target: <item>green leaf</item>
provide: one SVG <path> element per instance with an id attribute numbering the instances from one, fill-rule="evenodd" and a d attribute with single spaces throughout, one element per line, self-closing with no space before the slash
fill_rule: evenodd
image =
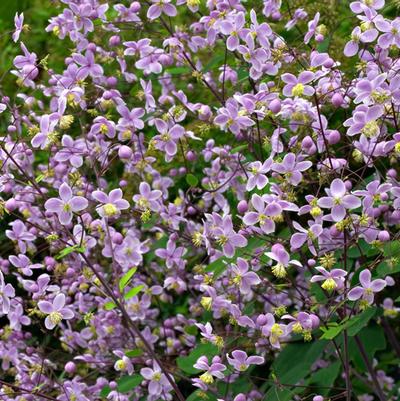
<path id="1" fill-rule="evenodd" d="M 364 347 L 370 361 L 372 361 L 374 356 L 377 351 L 386 349 L 386 343 L 385 334 L 383 328 L 376 325 L 366 327 L 361 331 L 359 332 L 358 336 Z M 354 363 L 359 371 L 365 370 L 365 364 L 363 360 L 357 345 L 353 337 L 349 337 L 349 354 L 350 358 Z"/>
<path id="2" fill-rule="evenodd" d="M 319 385 L 322 387 L 318 391 L 319 394 L 324 395 L 328 395 L 329 391 L 326 387 L 332 387 L 334 383 L 340 372 L 341 365 L 340 361 L 336 361 L 327 367 L 318 370 L 312 374 L 307 384 L 308 385 L 312 384 L 313 385 Z M 317 391 L 314 389 L 313 387 L 313 391 Z"/>
<path id="3" fill-rule="evenodd" d="M 278 383 L 291 384 L 295 385 L 311 373 L 311 367 L 316 360 L 320 357 L 328 342 L 322 340 L 309 343 L 298 342 L 289 344 L 284 348 L 275 360 L 271 368 Z M 276 385 L 272 385 L 266 393 L 262 401 L 288 401 L 292 400 L 294 391 L 290 391 L 289 389 L 281 389 Z"/>
<path id="4" fill-rule="evenodd" d="M 124 296 L 124 299 L 127 300 L 137 295 L 144 287 L 144 286 L 145 285 L 141 284 L 137 286 L 128 291 Z"/>
<path id="5" fill-rule="evenodd" d="M 65 248 L 58 253 L 55 257 L 56 260 L 59 260 L 70 254 L 74 252 L 83 253 L 85 252 L 85 248 L 82 246 L 77 245 L 73 245 Z"/>
<path id="6" fill-rule="evenodd" d="M 344 329 L 345 328 L 344 325 L 337 325 L 339 326 L 330 327 L 329 329 L 325 330 L 323 335 L 319 338 L 327 340 L 331 340 L 338 336 Z"/>
<path id="7" fill-rule="evenodd" d="M 124 354 L 128 357 L 131 358 L 138 357 L 142 355 L 143 355 L 143 351 L 140 349 L 133 349 L 135 350 L 128 351 Z"/>
<path id="8" fill-rule="evenodd" d="M 123 276 L 120 280 L 119 283 L 119 288 L 122 293 L 123 290 L 128 284 L 133 276 L 136 272 L 137 271 L 137 267 L 133 267 L 126 273 Z"/>
<path id="9" fill-rule="evenodd" d="M 143 378 L 140 374 L 136 374 L 134 375 L 124 376 L 120 378 L 117 382 L 118 386 L 117 387 L 118 392 L 122 393 L 126 393 L 132 390 L 138 386 L 139 385 L 140 385 L 143 380 Z"/>
<path id="10" fill-rule="evenodd" d="M 244 144 L 246 145 L 241 145 L 236 147 L 231 150 L 231 154 L 234 154 L 242 151 L 243 150 L 248 149 L 248 144 Z"/>
<path id="11" fill-rule="evenodd" d="M 111 391 L 111 388 L 107 385 L 103 387 L 99 395 L 100 395 L 101 398 L 106 398 Z"/>
<path id="12" fill-rule="evenodd" d="M 204 344 L 199 344 L 188 356 L 182 357 L 177 357 L 177 364 L 180 369 L 186 373 L 193 375 L 201 372 L 193 366 L 202 355 L 207 356 L 209 359 L 213 357 L 218 354 L 218 349 L 215 345 L 208 343 Z"/>
<path id="13" fill-rule="evenodd" d="M 197 186 L 199 181 L 197 177 L 195 175 L 191 174 L 187 174 L 186 177 L 186 181 L 191 187 L 195 187 Z"/>
<path id="14" fill-rule="evenodd" d="M 116 308 L 116 304 L 112 302 L 108 302 L 104 305 L 104 309 L 107 310 L 111 310 L 115 308 Z"/>
<path id="15" fill-rule="evenodd" d="M 347 325 L 348 329 L 348 334 L 350 337 L 354 336 L 364 328 L 368 323 L 370 319 L 374 317 L 375 313 L 377 312 L 377 308 L 375 307 L 370 307 L 360 314 L 354 317 L 349 320 Z"/>
<path id="16" fill-rule="evenodd" d="M 363 312 L 341 323 L 337 326 L 331 327 L 327 330 L 324 333 L 321 337 L 321 339 L 331 340 L 338 336 L 343 330 L 348 329 L 348 336 L 354 336 L 362 329 L 367 325 L 369 321 L 375 314 L 377 309 L 374 307 L 370 307 Z"/>

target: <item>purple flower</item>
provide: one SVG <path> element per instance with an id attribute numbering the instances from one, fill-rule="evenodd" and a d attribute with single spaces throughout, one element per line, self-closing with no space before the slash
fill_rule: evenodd
<path id="1" fill-rule="evenodd" d="M 149 401 L 158 399 L 162 394 L 164 392 L 168 393 L 172 388 L 172 387 L 167 378 L 162 372 L 160 367 L 155 361 L 152 368 L 145 367 L 141 369 L 140 373 L 143 378 L 148 381 L 148 387 L 149 397 L 148 396 Z"/>
<path id="2" fill-rule="evenodd" d="M 32 264 L 30 260 L 27 256 L 23 254 L 19 254 L 18 256 L 12 255 L 9 256 L 9 261 L 22 272 L 22 274 L 26 275 L 27 276 L 32 276 L 33 274 L 32 269 L 36 269 L 41 268 L 44 266 L 41 264 Z"/>
<path id="3" fill-rule="evenodd" d="M 122 131 L 122 137 L 119 139 L 130 139 L 131 133 L 136 131 L 136 129 L 144 129 L 144 122 L 140 119 L 146 112 L 141 108 L 134 108 L 130 111 L 125 105 L 121 105 L 116 108 L 119 114 L 123 117 L 119 119 L 118 124 L 118 129 Z"/>
<path id="4" fill-rule="evenodd" d="M 385 34 L 379 36 L 378 42 L 379 46 L 385 49 L 389 48 L 392 45 L 396 45 L 394 46 L 400 47 L 400 21 L 398 18 L 390 22 L 387 21 L 382 18 L 380 19 L 377 18 L 375 22 L 376 27 Z"/>
<path id="5" fill-rule="evenodd" d="M 85 209 L 88 205 L 88 200 L 81 196 L 73 196 L 72 191 L 68 184 L 64 183 L 59 187 L 59 192 L 60 198 L 51 198 L 45 202 L 45 206 L 46 210 L 50 212 L 57 213 L 59 220 L 62 225 L 68 225 L 72 220 L 73 212 L 77 212 Z"/>
<path id="6" fill-rule="evenodd" d="M 63 148 L 58 151 L 54 159 L 59 162 L 64 162 L 68 161 L 73 167 L 78 168 L 82 166 L 83 162 L 83 156 L 86 152 L 85 146 L 83 141 L 77 140 L 75 141 L 71 136 L 67 135 L 63 135 L 62 140 L 62 144 Z"/>
<path id="7" fill-rule="evenodd" d="M 242 294 L 247 294 L 251 292 L 251 287 L 256 285 L 260 283 L 261 281 L 259 277 L 255 272 L 249 271 L 249 266 L 248 262 L 244 259 L 239 257 L 236 262 L 236 266 L 234 263 L 232 266 L 232 273 L 233 277 L 232 281 L 238 286 Z"/>
<path id="8" fill-rule="evenodd" d="M 348 294 L 348 300 L 354 301 L 360 299 L 361 297 L 365 304 L 370 305 L 374 302 L 374 293 L 382 291 L 387 284 L 385 280 L 381 279 L 376 279 L 371 282 L 371 273 L 369 269 L 365 269 L 360 273 L 359 278 L 361 286 L 357 286 L 350 290 Z"/>
<path id="9" fill-rule="evenodd" d="M 96 208 L 97 213 L 102 217 L 117 217 L 121 214 L 121 210 L 129 209 L 129 202 L 122 198 L 123 194 L 120 188 L 110 191 L 109 195 L 102 191 L 98 190 L 92 192 L 92 197 L 99 202 L 103 204 L 98 206 Z"/>
<path id="10" fill-rule="evenodd" d="M 279 173 L 284 175 L 288 182 L 295 186 L 297 186 L 301 182 L 303 178 L 302 171 L 309 169 L 312 165 L 312 161 L 297 161 L 296 155 L 292 153 L 287 153 L 281 163 L 274 163 L 272 166 L 272 170 Z"/>
<path id="11" fill-rule="evenodd" d="M 332 291 L 338 289 L 342 289 L 344 284 L 344 278 L 347 274 L 347 272 L 341 269 L 334 269 L 328 272 L 324 267 L 320 266 L 315 268 L 322 274 L 312 276 L 310 280 L 312 283 L 322 281 L 324 281 L 321 287 L 327 291 Z"/>
<path id="12" fill-rule="evenodd" d="M 215 237 L 216 241 L 222 248 L 224 255 L 228 257 L 233 257 L 235 252 L 235 248 L 240 247 L 245 247 L 247 244 L 247 239 L 242 235 L 236 233 L 233 229 L 232 218 L 229 214 L 222 219 L 222 224 L 214 229 L 213 233 Z"/>
<path id="13" fill-rule="evenodd" d="M 76 78 L 79 80 L 85 80 L 89 75 L 93 78 L 97 78 L 103 76 L 103 69 L 100 65 L 95 63 L 95 57 L 93 51 L 87 50 L 84 55 L 76 52 L 73 56 L 73 61 L 80 65 Z"/>
<path id="14" fill-rule="evenodd" d="M 121 358 L 116 361 L 114 365 L 114 369 L 117 371 L 127 372 L 130 376 L 134 371 L 134 368 L 132 363 L 130 360 L 122 351 L 117 350 L 112 352 L 119 358 Z"/>
<path id="15" fill-rule="evenodd" d="M 0 301 L 1 309 L 3 314 L 7 314 L 10 310 L 10 298 L 13 298 L 15 295 L 15 291 L 14 287 L 10 284 L 5 284 L 4 276 L 2 272 L 0 270 Z"/>
<path id="16" fill-rule="evenodd" d="M 265 195 L 262 197 L 256 194 L 253 194 L 251 200 L 252 205 L 255 210 L 246 213 L 243 219 L 244 224 L 251 226 L 259 223 L 260 227 L 263 232 L 267 234 L 271 233 L 275 231 L 275 225 L 274 218 L 280 217 L 284 210 L 294 210 L 294 205 L 288 202 L 283 201 L 276 197 L 271 195 Z"/>
<path id="17" fill-rule="evenodd" d="M 179 268 L 183 268 L 186 262 L 183 260 L 183 256 L 186 252 L 186 247 L 176 247 L 176 242 L 170 239 L 167 243 L 167 249 L 156 249 L 155 254 L 160 258 L 165 260 L 167 268 L 172 268 L 175 264 Z"/>
<path id="18" fill-rule="evenodd" d="M 179 140 L 183 137 L 185 133 L 185 129 L 180 125 L 176 124 L 169 128 L 167 123 L 160 119 L 156 119 L 155 122 L 156 127 L 160 135 L 156 135 L 153 139 L 155 142 L 155 148 L 165 152 L 165 161 L 171 161 L 173 157 L 177 152 L 177 144 Z"/>
<path id="19" fill-rule="evenodd" d="M 286 315 L 282 316 L 282 319 L 287 319 L 292 321 L 288 326 L 294 333 L 302 333 L 306 334 L 310 332 L 318 327 L 320 323 L 320 319 L 316 315 L 305 312 L 300 312 L 294 316 L 296 317 L 290 315 Z"/>
<path id="20" fill-rule="evenodd" d="M 151 0 L 154 4 L 150 6 L 147 13 L 147 17 L 152 20 L 158 18 L 163 13 L 171 17 L 175 16 L 177 13 L 177 11 L 174 5 L 170 4 L 172 0 Z"/>
<path id="21" fill-rule="evenodd" d="M 296 260 L 290 260 L 290 255 L 281 244 L 274 244 L 271 249 L 271 252 L 266 252 L 265 255 L 278 263 L 272 267 L 272 272 L 276 277 L 281 278 L 285 277 L 287 275 L 286 268 L 290 265 L 294 265 L 300 267 L 302 266 L 300 262 Z"/>
<path id="22" fill-rule="evenodd" d="M 320 236 L 323 231 L 322 226 L 313 222 L 309 222 L 310 227 L 309 229 L 305 229 L 298 223 L 295 220 L 293 223 L 294 228 L 299 231 L 299 232 L 292 235 L 290 242 L 290 244 L 293 249 L 297 249 L 301 248 L 306 241 L 310 251 L 314 254 L 316 254 L 315 248 L 313 242 Z"/>
<path id="23" fill-rule="evenodd" d="M 308 71 L 302 71 L 297 79 L 292 73 L 286 73 L 282 75 L 282 81 L 286 83 L 283 89 L 283 94 L 288 97 L 292 97 L 293 96 L 298 97 L 305 96 L 309 96 L 313 95 L 315 91 L 313 87 L 307 84 L 313 80 L 315 76 L 314 72 Z"/>
<path id="24" fill-rule="evenodd" d="M 304 43 L 307 44 L 308 44 L 312 37 L 315 35 L 320 17 L 320 13 L 318 12 L 317 12 L 312 20 L 308 22 L 308 30 L 304 38 Z"/>
<path id="25" fill-rule="evenodd" d="M 344 219 L 346 215 L 346 210 L 356 209 L 361 206 L 361 200 L 357 196 L 346 194 L 347 192 L 345 184 L 341 179 L 337 178 L 332 181 L 329 191 L 327 188 L 325 191 L 329 196 L 320 198 L 317 205 L 323 208 L 331 209 L 331 214 L 332 218 L 336 223 Z"/>
<path id="26" fill-rule="evenodd" d="M 350 7 L 353 12 L 357 14 L 364 13 L 367 8 L 375 10 L 378 10 L 384 7 L 386 1 L 382 0 L 360 0 L 362 1 L 357 1 L 350 3 Z"/>
<path id="27" fill-rule="evenodd" d="M 363 206 L 365 210 L 369 210 L 375 203 L 387 199 L 387 192 L 391 190 L 392 185 L 388 183 L 380 184 L 380 180 L 375 180 L 366 185 L 366 190 L 357 190 L 353 192 L 354 195 L 364 197 L 363 202 Z"/>
<path id="28" fill-rule="evenodd" d="M 56 138 L 54 130 L 59 121 L 59 117 L 58 113 L 53 113 L 50 115 L 43 115 L 40 120 L 40 131 L 32 138 L 31 143 L 33 147 L 39 147 L 43 149 Z"/>
<path id="29" fill-rule="evenodd" d="M 378 31 L 375 29 L 369 29 L 364 32 L 363 33 L 360 27 L 355 27 L 352 32 L 350 41 L 346 43 L 344 50 L 344 55 L 348 57 L 354 56 L 358 52 L 359 48 L 359 42 L 366 43 L 370 43 L 374 41 L 378 35 Z"/>
<path id="30" fill-rule="evenodd" d="M 388 86 L 385 82 L 387 78 L 387 74 L 383 73 L 376 76 L 375 78 L 371 79 L 372 77 L 368 79 L 362 79 L 358 81 L 354 92 L 357 96 L 354 100 L 355 103 L 360 103 L 362 102 L 367 105 L 372 105 L 375 103 L 383 103 L 390 99 L 390 91 L 388 90 Z"/>
<path id="31" fill-rule="evenodd" d="M 227 38 L 226 45 L 229 51 L 233 51 L 237 49 L 239 45 L 239 36 L 245 24 L 245 15 L 242 11 L 233 16 L 232 20 L 226 19 L 220 22 L 220 28 L 221 32 L 225 35 L 229 35 L 228 40 Z"/>
<path id="32" fill-rule="evenodd" d="M 47 301 L 39 301 L 38 304 L 40 311 L 48 315 L 45 319 L 45 325 L 47 329 L 51 330 L 60 323 L 63 319 L 68 320 L 73 318 L 74 314 L 72 310 L 65 306 L 66 299 L 64 294 L 60 293 L 53 299 L 52 303 Z"/>
<path id="33" fill-rule="evenodd" d="M 263 315 L 259 315 L 257 319 L 257 324 L 260 328 L 263 336 L 268 337 L 270 343 L 273 348 L 280 349 L 280 340 L 284 338 L 289 334 L 289 329 L 287 325 L 281 324 L 276 323 L 274 316 L 270 313 Z"/>
<path id="34" fill-rule="evenodd" d="M 230 99 L 226 102 L 226 106 L 218 110 L 218 115 L 214 118 L 214 123 L 220 126 L 221 129 L 225 131 L 228 129 L 236 135 L 240 133 L 241 130 L 246 129 L 251 126 L 255 124 L 254 121 L 240 112 L 238 103 L 234 99 Z"/>
<path id="35" fill-rule="evenodd" d="M 9 224 L 12 226 L 12 230 L 6 230 L 6 236 L 13 241 L 17 242 L 18 247 L 21 253 L 25 253 L 27 249 L 26 242 L 30 242 L 36 239 L 35 235 L 27 231 L 25 224 L 20 220 L 16 220 Z"/>
<path id="36" fill-rule="evenodd" d="M 39 73 L 39 69 L 36 65 L 37 61 L 37 56 L 34 52 L 30 53 L 27 49 L 25 45 L 21 42 L 21 47 L 23 51 L 24 55 L 20 55 L 15 57 L 14 62 L 14 66 L 20 71 L 12 72 L 20 78 L 21 82 L 28 86 L 35 87 L 33 80 L 37 77 Z"/>
<path id="37" fill-rule="evenodd" d="M 249 191 L 253 190 L 257 186 L 258 189 L 262 189 L 268 184 L 268 179 L 265 174 L 270 171 L 272 163 L 272 158 L 268 158 L 263 164 L 259 161 L 256 161 L 249 164 L 248 169 L 249 169 L 248 180 L 246 187 L 246 190 Z"/>
<path id="38" fill-rule="evenodd" d="M 139 186 L 140 195 L 134 195 L 133 200 L 137 205 L 140 209 L 145 210 L 159 211 L 160 207 L 160 203 L 156 201 L 161 198 L 162 194 L 161 190 L 152 190 L 149 184 L 143 181 Z"/>
<path id="39" fill-rule="evenodd" d="M 226 355 L 229 364 L 234 367 L 237 371 L 242 372 L 247 370 L 250 365 L 262 365 L 265 361 L 263 357 L 259 356 L 247 356 L 247 353 L 241 350 L 236 350 L 232 352 L 232 354 L 233 358 L 229 357 L 229 354 Z"/>
<path id="40" fill-rule="evenodd" d="M 15 30 L 12 35 L 12 38 L 15 43 L 19 40 L 20 35 L 23 29 L 24 16 L 23 12 L 22 14 L 21 12 L 19 16 L 17 12 L 14 19 L 15 29 Z"/>
<path id="41" fill-rule="evenodd" d="M 205 372 L 198 378 L 207 385 L 214 383 L 214 376 L 222 380 L 225 376 L 223 372 L 226 370 L 226 366 L 220 362 L 220 358 L 217 356 L 212 359 L 211 366 L 208 362 L 208 358 L 205 356 L 201 356 L 193 366 L 195 368 Z"/>

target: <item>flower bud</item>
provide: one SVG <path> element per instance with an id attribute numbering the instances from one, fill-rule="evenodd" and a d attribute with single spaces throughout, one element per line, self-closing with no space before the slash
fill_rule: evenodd
<path id="1" fill-rule="evenodd" d="M 248 209 L 248 205 L 246 201 L 244 200 L 242 200 L 238 203 L 237 208 L 237 209 L 240 214 L 244 214 Z"/>
<path id="2" fill-rule="evenodd" d="M 76 366 L 74 362 L 70 361 L 66 363 L 64 368 L 65 370 L 68 374 L 72 374 L 75 373 L 76 369 Z"/>
<path id="3" fill-rule="evenodd" d="M 118 154 L 120 158 L 120 159 L 127 160 L 131 159 L 133 154 L 132 149 L 129 147 L 125 145 L 123 145 L 119 147 Z"/>
<path id="4" fill-rule="evenodd" d="M 12 211 L 14 211 L 17 207 L 17 201 L 13 198 L 11 198 L 5 202 L 5 206 L 7 210 Z"/>
<path id="5" fill-rule="evenodd" d="M 339 93 L 335 93 L 332 97 L 331 101 L 332 103 L 335 107 L 339 107 L 343 104 L 344 100 L 342 95 Z"/>
<path id="6" fill-rule="evenodd" d="M 340 142 L 341 136 L 338 130 L 333 130 L 329 135 L 327 139 L 329 144 L 334 145 L 332 144 L 336 144 Z"/>
<path id="7" fill-rule="evenodd" d="M 383 242 L 389 241 L 390 239 L 390 235 L 388 231 L 384 230 L 383 230 L 378 233 L 378 239 Z"/>
<path id="8" fill-rule="evenodd" d="M 268 107 L 269 107 L 270 111 L 274 113 L 278 113 L 281 109 L 281 103 L 280 99 L 275 99 L 271 101 Z"/>

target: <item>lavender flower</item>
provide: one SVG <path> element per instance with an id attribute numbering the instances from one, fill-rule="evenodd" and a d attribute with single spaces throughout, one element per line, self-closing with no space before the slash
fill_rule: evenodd
<path id="1" fill-rule="evenodd" d="M 102 191 L 98 190 L 92 192 L 92 197 L 99 202 L 103 204 L 96 207 L 96 210 L 101 217 L 117 217 L 121 214 L 121 210 L 129 209 L 129 202 L 122 198 L 123 194 L 120 188 L 110 191 L 109 195 Z"/>
<path id="2" fill-rule="evenodd" d="M 68 184 L 64 183 L 59 187 L 59 192 L 60 198 L 51 198 L 45 202 L 45 207 L 47 211 L 57 214 L 60 222 L 63 225 L 68 225 L 72 220 L 73 212 L 78 212 L 84 210 L 88 205 L 88 201 L 84 197 L 78 196 L 73 196 L 72 191 Z"/>
<path id="3" fill-rule="evenodd" d="M 332 291 L 338 289 L 342 289 L 344 284 L 344 278 L 347 274 L 347 272 L 341 269 L 334 269 L 328 272 L 324 267 L 320 266 L 315 268 L 322 274 L 312 276 L 310 281 L 313 283 L 315 282 L 324 281 L 321 287 L 328 291 Z"/>
<path id="4" fill-rule="evenodd" d="M 345 184 L 343 181 L 337 178 L 331 182 L 330 190 L 326 189 L 326 193 L 330 196 L 326 197 L 321 197 L 318 201 L 318 206 L 325 208 L 331 209 L 331 216 L 334 221 L 338 222 L 344 219 L 346 215 L 346 210 L 356 209 L 361 206 L 361 200 L 357 196 L 353 195 L 346 194 L 347 192 Z"/>
<path id="5" fill-rule="evenodd" d="M 14 287 L 10 284 L 5 284 L 4 276 L 2 272 L 0 270 L 0 299 L 1 309 L 3 314 L 8 314 L 10 310 L 10 298 L 13 298 L 15 295 L 15 291 Z"/>
<path id="6" fill-rule="evenodd" d="M 385 280 L 380 279 L 376 279 L 371 281 L 371 273 L 369 269 L 364 269 L 360 274 L 359 278 L 361 286 L 357 286 L 350 290 L 347 296 L 349 300 L 354 301 L 362 298 L 364 306 L 373 304 L 374 298 L 374 293 L 382 291 L 387 284 Z"/>
<path id="7" fill-rule="evenodd" d="M 73 311 L 69 308 L 65 306 L 66 299 L 64 294 L 60 293 L 54 298 L 52 303 L 47 301 L 39 301 L 38 304 L 40 311 L 48 315 L 45 319 L 45 325 L 47 329 L 51 330 L 60 323 L 63 319 L 67 320 L 72 319 L 74 315 Z"/>
<path id="8" fill-rule="evenodd" d="M 259 356 L 250 356 L 248 357 L 246 352 L 240 350 L 236 350 L 232 352 L 232 357 L 234 358 L 229 357 L 229 354 L 226 355 L 229 364 L 235 369 L 240 372 L 246 371 L 249 367 L 251 365 L 260 365 L 264 364 L 264 358 Z"/>
<path id="9" fill-rule="evenodd" d="M 256 285 L 260 283 L 261 281 L 259 277 L 255 272 L 249 271 L 249 266 L 246 260 L 239 257 L 236 262 L 236 266 L 235 264 L 232 265 L 233 281 L 240 289 L 241 293 L 246 294 L 251 293 L 251 287 Z"/>

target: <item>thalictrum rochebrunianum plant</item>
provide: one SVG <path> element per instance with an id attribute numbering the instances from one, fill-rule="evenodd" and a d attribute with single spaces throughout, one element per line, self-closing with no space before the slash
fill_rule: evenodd
<path id="1" fill-rule="evenodd" d="M 396 17 L 396 3 L 373 0 L 343 2 L 327 1 L 155 0 L 147 1 L 77 0 L 43 1 L 15 16 L 15 28 L 3 31 L 2 42 L 12 56 L 1 77 L 0 204 L 1 217 L 0 272 L 0 396 L 4 401 L 158 401 L 163 400 L 194 401 L 399 400 L 399 347 L 400 197 L 400 19 Z"/>

